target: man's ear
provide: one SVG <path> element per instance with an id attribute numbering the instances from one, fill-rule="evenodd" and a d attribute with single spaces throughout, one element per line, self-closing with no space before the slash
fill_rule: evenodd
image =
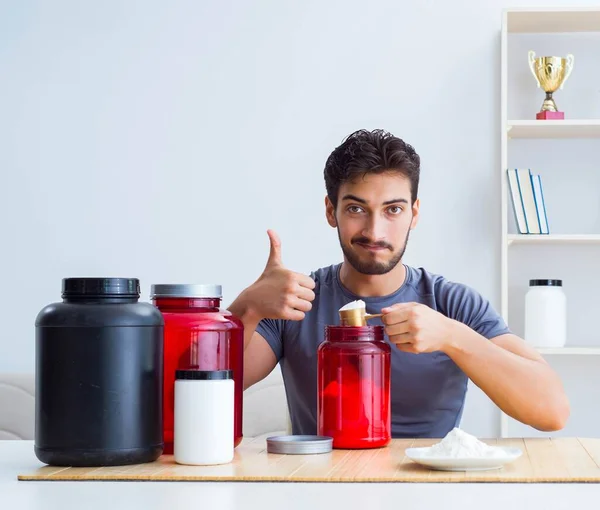
<path id="1" fill-rule="evenodd" d="M 337 222 L 335 216 L 335 209 L 333 205 L 328 196 L 325 197 L 326 217 L 328 222 L 331 227 L 336 228 L 337 226 Z"/>
<path id="2" fill-rule="evenodd" d="M 420 200 L 421 199 L 417 198 L 412 206 L 412 211 L 413 217 L 411 223 L 410 229 L 414 229 L 417 225 L 419 218 L 420 204 Z"/>

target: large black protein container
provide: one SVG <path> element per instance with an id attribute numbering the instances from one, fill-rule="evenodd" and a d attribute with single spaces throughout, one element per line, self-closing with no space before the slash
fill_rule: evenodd
<path id="1" fill-rule="evenodd" d="M 38 459 L 46 464 L 62 466 L 99 466 L 122 465 L 155 461 L 163 452 L 162 421 L 163 335 L 164 322 L 161 312 L 150 303 L 139 303 L 140 287 L 138 279 L 120 278 L 65 278 L 62 283 L 62 303 L 54 303 L 42 309 L 36 318 L 35 431 L 35 453 Z"/>

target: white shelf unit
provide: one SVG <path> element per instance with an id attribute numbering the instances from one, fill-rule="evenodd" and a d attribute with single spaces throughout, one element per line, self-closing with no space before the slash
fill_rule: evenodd
<path id="1" fill-rule="evenodd" d="M 524 138 L 535 139 L 600 138 L 600 120 L 594 119 L 584 119 L 582 120 L 511 120 L 507 121 L 507 135 L 509 139 L 515 139 Z"/>
<path id="2" fill-rule="evenodd" d="M 507 234 L 507 245 L 518 244 L 572 244 L 576 243 L 593 244 L 600 244 L 600 234 L 583 234 L 585 235 L 577 234 Z"/>
<path id="3" fill-rule="evenodd" d="M 543 8 L 512 8 L 504 10 L 503 29 L 503 35 L 509 33 L 560 33 L 600 31 L 600 8 L 594 7 L 568 8 L 569 7 Z"/>
<path id="4" fill-rule="evenodd" d="M 598 7 L 566 8 L 512 8 L 503 10 L 501 30 L 501 198 L 502 233 L 501 238 L 501 314 L 508 323 L 508 290 L 509 252 L 512 245 L 569 245 L 573 244 L 600 245 L 600 234 L 552 234 L 546 235 L 514 234 L 508 233 L 508 213 L 512 205 L 508 190 L 506 171 L 508 167 L 508 152 L 511 139 L 583 139 L 600 138 L 600 119 L 572 119 L 558 120 L 508 119 L 508 34 L 561 34 L 577 32 L 600 32 L 600 6 Z M 561 348 L 536 348 L 544 356 L 590 356 L 600 355 L 600 339 L 597 347 L 567 345 Z M 500 435 L 505 438 L 508 433 L 509 417 L 501 411 L 500 416 Z"/>

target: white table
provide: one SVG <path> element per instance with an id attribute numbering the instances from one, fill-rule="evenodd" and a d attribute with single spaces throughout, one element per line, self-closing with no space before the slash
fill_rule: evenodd
<path id="1" fill-rule="evenodd" d="M 353 508 L 376 510 L 442 509 L 515 510 L 522 508 L 529 510 L 543 509 L 596 508 L 600 499 L 600 484 L 449 484 L 331 483 L 166 482 L 106 482 L 17 481 L 17 475 L 34 469 L 42 465 L 33 454 L 33 441 L 0 441 L 0 510 L 94 510 L 143 509 L 228 510 L 236 508 L 268 510 L 285 510 L 326 508 L 333 510 L 346 510 Z"/>

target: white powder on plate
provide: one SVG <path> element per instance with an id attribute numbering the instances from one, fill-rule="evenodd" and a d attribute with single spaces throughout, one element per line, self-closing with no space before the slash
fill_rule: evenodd
<path id="1" fill-rule="evenodd" d="M 453 428 L 441 442 L 435 444 L 426 450 L 424 456 L 428 457 L 459 458 L 501 457 L 505 455 L 504 451 L 498 447 L 490 446 L 458 428 Z"/>
<path id="2" fill-rule="evenodd" d="M 349 303 L 343 306 L 339 311 L 351 310 L 361 308 L 366 308 L 366 303 L 362 300 L 357 300 Z"/>

